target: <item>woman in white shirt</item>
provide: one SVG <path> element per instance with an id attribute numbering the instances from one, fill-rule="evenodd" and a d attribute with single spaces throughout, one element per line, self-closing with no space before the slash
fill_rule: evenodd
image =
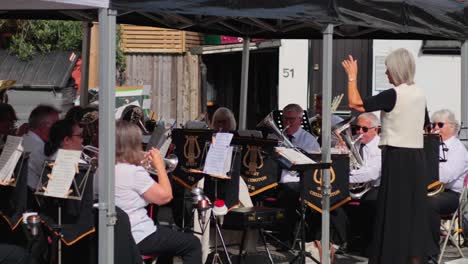
<path id="1" fill-rule="evenodd" d="M 172 189 L 165 168 L 164 162 L 159 151 L 154 148 L 150 150 L 148 154 L 144 155 L 142 149 L 142 135 L 141 130 L 137 126 L 126 121 L 118 121 L 116 127 L 116 155 L 115 178 L 115 201 L 116 205 L 126 212 L 129 218 L 131 227 L 131 232 L 142 255 L 175 256 L 182 256 L 184 263 L 201 263 L 201 246 L 199 240 L 193 235 L 175 231 L 167 227 L 160 226 L 156 226 L 151 218 L 147 214 L 145 207 L 150 203 L 161 205 L 165 204 L 172 200 Z M 155 182 L 146 170 L 141 165 L 141 161 L 145 158 L 149 160 L 158 173 L 158 182 Z"/>
<path id="2" fill-rule="evenodd" d="M 465 146 L 456 136 L 460 127 L 458 122 L 455 117 L 454 113 L 447 109 L 443 109 L 435 112 L 432 116 L 432 122 L 431 124 L 433 133 L 439 133 L 445 145 L 440 147 L 440 157 L 443 153 L 447 161 L 439 163 L 439 180 L 443 183 L 445 188 L 444 192 L 429 198 L 431 213 L 431 232 L 433 236 L 434 244 L 438 247 L 440 238 L 440 216 L 454 213 L 458 207 L 460 194 L 462 191 L 465 171 L 468 167 L 467 161 L 468 152 Z"/>

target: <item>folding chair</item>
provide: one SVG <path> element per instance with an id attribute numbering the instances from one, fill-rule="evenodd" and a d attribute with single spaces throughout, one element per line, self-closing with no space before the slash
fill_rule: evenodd
<path id="1" fill-rule="evenodd" d="M 468 205 L 467 197 L 468 191 L 468 173 L 466 171 L 464 178 L 463 189 L 459 199 L 459 206 L 456 212 L 452 216 L 450 220 L 450 224 L 448 229 L 442 225 L 443 229 L 445 230 L 447 234 L 444 240 L 443 246 L 440 255 L 438 259 L 438 264 L 442 263 L 442 259 L 444 255 L 449 238 L 452 243 L 457 249 L 461 257 L 464 258 L 464 255 L 460 247 L 455 238 L 456 235 L 462 232 L 461 226 L 455 230 L 454 230 L 457 217 L 460 219 L 460 215 Z"/>

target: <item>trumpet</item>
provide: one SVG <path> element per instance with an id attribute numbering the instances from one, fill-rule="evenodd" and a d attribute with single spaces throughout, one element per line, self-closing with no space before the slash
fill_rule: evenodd
<path id="1" fill-rule="evenodd" d="M 174 154 L 172 154 L 167 157 L 168 158 L 163 158 L 164 164 L 165 164 L 166 172 L 169 173 L 175 170 L 178 164 L 178 157 Z M 146 158 L 141 162 L 143 167 L 148 171 L 148 173 L 155 175 L 158 175 L 158 173 L 153 166 L 150 159 Z"/>

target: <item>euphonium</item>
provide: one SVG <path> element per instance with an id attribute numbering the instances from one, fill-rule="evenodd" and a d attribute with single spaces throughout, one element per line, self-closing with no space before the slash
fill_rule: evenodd
<path id="1" fill-rule="evenodd" d="M 352 139 L 350 126 L 351 122 L 356 118 L 352 117 L 345 120 L 336 125 L 333 129 L 334 133 L 339 134 L 345 143 L 349 150 L 350 156 L 350 169 L 355 170 L 359 169 L 363 166 L 364 162 L 356 146 L 357 143 L 363 135 L 361 134 L 356 139 Z M 361 199 L 364 194 L 368 192 L 371 188 L 371 182 L 365 182 L 363 183 L 349 183 L 349 189 L 350 195 L 352 199 L 357 200 Z"/>

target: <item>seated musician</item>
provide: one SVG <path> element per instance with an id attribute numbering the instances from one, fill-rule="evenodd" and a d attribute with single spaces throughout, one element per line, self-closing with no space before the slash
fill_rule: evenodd
<path id="1" fill-rule="evenodd" d="M 364 195 L 360 200 L 369 200 L 376 201 L 377 197 L 377 188 L 380 184 L 381 160 L 381 151 L 378 146 L 380 139 L 378 135 L 378 127 L 380 122 L 377 116 L 372 113 L 364 113 L 358 116 L 356 126 L 355 126 L 357 135 L 363 135 L 360 140 L 359 153 L 365 164 L 360 168 L 351 170 L 349 179 L 350 183 L 365 183 L 370 182 L 373 188 Z"/>
<path id="2" fill-rule="evenodd" d="M 148 215 L 145 207 L 150 203 L 154 203 L 160 205 L 166 204 L 172 200 L 172 190 L 170 182 L 166 172 L 164 162 L 159 151 L 153 148 L 145 157 L 142 150 L 142 133 L 139 127 L 126 121 L 118 121 L 116 125 L 116 150 L 115 183 L 115 201 L 116 205 L 126 212 L 130 220 L 131 230 L 134 239 L 142 255 L 175 256 L 182 256 L 184 263 L 201 263 L 201 246 L 199 240 L 193 235 L 176 231 L 166 227 L 156 225 Z M 158 173 L 158 182 L 155 182 L 146 170 L 140 165 L 144 158 L 148 158 Z"/>
<path id="3" fill-rule="evenodd" d="M 220 107 L 212 114 L 211 124 L 210 128 L 217 132 L 230 132 L 232 133 L 236 131 L 237 123 L 235 119 L 234 115 L 231 110 L 225 107 Z M 244 180 L 239 176 L 239 186 L 238 190 L 235 188 L 231 189 L 233 190 L 238 191 L 238 200 L 243 206 L 247 207 L 253 205 L 249 194 L 247 186 Z M 234 195 L 236 194 L 231 194 L 227 189 L 226 191 L 226 196 Z M 233 200 L 236 198 L 229 199 L 228 197 L 224 197 L 228 200 Z M 229 204 L 226 205 L 230 208 Z M 228 203 L 230 201 L 225 201 Z"/>
<path id="4" fill-rule="evenodd" d="M 368 247 L 366 244 L 370 242 L 373 229 L 373 218 L 376 213 L 376 204 L 378 192 L 378 187 L 380 183 L 381 165 L 381 150 L 378 146 L 380 139 L 378 135 L 378 127 L 380 122 L 377 116 L 372 113 L 363 113 L 358 116 L 355 127 L 357 135 L 362 135 L 360 140 L 359 153 L 364 163 L 359 169 L 351 169 L 349 180 L 350 184 L 369 184 L 369 189 L 359 200 L 359 206 L 349 205 L 345 207 L 349 222 L 349 231 L 351 234 L 347 237 L 353 237 L 353 233 L 357 235 L 361 238 L 361 251 Z M 348 246 L 355 246 L 348 243 Z"/>
<path id="5" fill-rule="evenodd" d="M 282 170 L 279 187 L 279 191 L 278 196 L 280 207 L 285 209 L 285 223 L 282 227 L 280 236 L 282 241 L 292 242 L 293 237 L 293 233 L 297 218 L 296 215 L 296 208 L 299 202 L 299 198 L 301 189 L 300 183 L 300 179 L 297 173 L 286 170 Z M 285 132 L 286 135 L 293 145 L 309 153 L 316 152 L 320 152 L 320 146 L 315 138 L 301 127 L 303 111 L 302 107 L 296 104 L 289 104 L 283 108 L 283 124 L 287 128 Z"/>
<path id="6" fill-rule="evenodd" d="M 457 210 L 459 203 L 459 197 L 462 190 L 465 173 L 468 166 L 468 152 L 463 143 L 456 136 L 460 127 L 459 123 L 456 119 L 454 113 L 447 109 L 443 109 L 435 112 L 432 116 L 432 133 L 439 133 L 446 147 L 446 151 L 445 155 L 446 161 L 439 163 L 439 181 L 444 184 L 445 190 L 441 193 L 429 197 L 431 213 L 431 227 L 434 244 L 438 246 L 440 238 L 440 215 L 448 215 L 453 213 Z M 443 156 L 444 147 L 440 146 L 440 156 Z"/>
<path id="7" fill-rule="evenodd" d="M 28 124 L 28 132 L 23 136 L 23 140 L 22 144 L 25 152 L 31 152 L 36 149 L 43 149 L 44 145 L 49 139 L 49 132 L 52 125 L 59 119 L 59 115 L 60 111 L 51 106 L 45 105 L 40 105 L 33 109 L 29 117 Z"/>
<path id="8" fill-rule="evenodd" d="M 31 153 L 28 166 L 28 178 L 27 183 L 30 190 L 36 190 L 43 169 L 44 161 L 49 160 L 55 160 L 57 152 L 59 148 L 70 150 L 81 150 L 82 142 L 82 130 L 79 125 L 68 120 L 59 120 L 50 127 L 49 140 L 42 148 L 37 148 Z"/>
<path id="9" fill-rule="evenodd" d="M 7 136 L 10 135 L 15 135 L 15 124 L 18 118 L 17 117 L 15 111 L 11 105 L 4 103 L 0 103 L 0 149 L 1 149 L 6 141 Z"/>
<path id="10" fill-rule="evenodd" d="M 314 97 L 314 116 L 310 118 L 311 127 L 312 131 L 318 139 L 320 138 L 321 134 L 321 130 L 322 108 L 322 95 L 320 94 L 315 94 Z M 331 116 L 331 125 L 332 127 L 339 123 L 339 122 L 343 121 L 343 118 L 339 117 L 339 116 L 332 113 Z M 319 142 L 320 144 L 320 139 Z"/>

